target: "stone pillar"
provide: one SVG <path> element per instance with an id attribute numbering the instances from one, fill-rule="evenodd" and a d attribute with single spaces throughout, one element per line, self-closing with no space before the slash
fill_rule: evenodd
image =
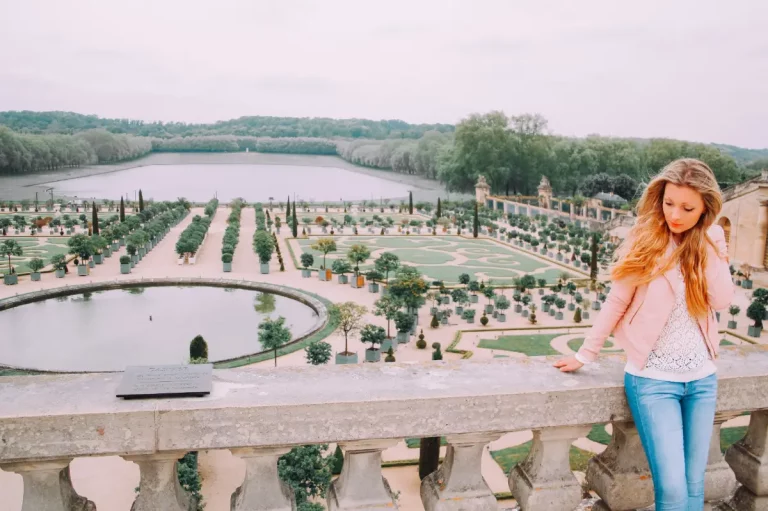
<path id="1" fill-rule="evenodd" d="M 329 511 L 353 510 L 358 511 L 398 509 L 387 481 L 381 474 L 381 451 L 397 444 L 397 439 L 380 440 L 365 440 L 339 443 L 345 455 L 344 463 L 341 474 L 331 485 L 328 491 L 327 502 Z"/>
<path id="2" fill-rule="evenodd" d="M 612 422 L 613 433 L 611 441 L 605 451 L 590 460 L 586 474 L 586 480 L 589 488 L 595 491 L 601 499 L 594 506 L 594 511 L 620 511 L 647 507 L 654 502 L 653 486 L 649 466 L 634 422 Z"/>
<path id="3" fill-rule="evenodd" d="M 736 485 L 736 479 L 734 473 L 725 461 L 720 448 L 720 435 L 722 424 L 739 415 L 736 413 L 729 413 L 725 414 L 717 414 L 715 417 L 710 445 L 707 469 L 705 475 L 705 511 L 712 511 L 714 503 L 725 499 L 732 495 Z"/>
<path id="4" fill-rule="evenodd" d="M 616 216 L 616 210 L 612 208 L 611 207 L 610 214 L 610 219 L 613 220 Z"/>
<path id="5" fill-rule="evenodd" d="M 768 200 L 761 200 L 759 203 L 757 223 L 755 237 L 754 237 L 752 253 L 750 260 L 750 266 L 761 269 L 765 268 L 765 260 L 766 238 L 768 235 Z"/>
<path id="6" fill-rule="evenodd" d="M 23 482 L 23 498 L 22 511 L 95 511 L 96 507 L 94 503 L 85 498 L 78 495 L 72 486 L 69 465 L 72 460 L 68 458 L 37 462 L 1 464 L 3 471 L 13 472 L 22 476 Z"/>
<path id="7" fill-rule="evenodd" d="M 481 467 L 482 456 L 486 445 L 500 437 L 501 433 L 479 433 L 446 436 L 448 447 L 445 459 L 439 469 L 422 480 L 420 492 L 425 511 L 474 511 L 498 509 L 497 501 L 492 491 L 482 476 Z"/>
<path id="8" fill-rule="evenodd" d="M 277 466 L 278 458 L 289 451 L 288 447 L 266 448 L 239 448 L 231 449 L 233 455 L 243 459 L 246 465 L 246 475 L 243 483 L 231 496 L 231 511 L 296 511 L 295 495 L 291 488 L 279 479 Z"/>
<path id="9" fill-rule="evenodd" d="M 575 439 L 588 435 L 590 426 L 566 426 L 535 430 L 531 450 L 525 461 L 515 466 L 509 476 L 510 490 L 523 511 L 570 511 L 576 508 L 582 500 L 582 488 L 570 469 L 569 456 L 571 445 Z"/>
<path id="10" fill-rule="evenodd" d="M 137 455 L 123 456 L 126 460 L 134 462 L 140 467 L 140 481 L 139 492 L 132 506 L 130 511 L 194 511 L 198 505 L 188 492 L 182 488 L 178 480 L 176 462 L 184 456 L 185 452 L 163 452 L 147 455 Z"/>
<path id="11" fill-rule="evenodd" d="M 744 438 L 729 448 L 726 454 L 725 459 L 735 473 L 735 477 L 741 484 L 730 503 L 732 509 L 740 511 L 768 511 L 768 410 L 752 412 L 748 429 Z"/>
<path id="12" fill-rule="evenodd" d="M 572 204 L 571 203 L 569 210 L 569 216 L 572 223 L 574 219 L 574 212 L 575 206 Z"/>

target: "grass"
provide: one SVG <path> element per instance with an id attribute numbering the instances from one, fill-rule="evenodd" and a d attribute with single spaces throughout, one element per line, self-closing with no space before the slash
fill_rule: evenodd
<path id="1" fill-rule="evenodd" d="M 593 425 L 591 430 L 587 436 L 587 439 L 607 446 L 611 439 L 611 435 L 606 432 L 604 424 L 597 424 Z"/>
<path id="2" fill-rule="evenodd" d="M 724 453 L 731 445 L 737 442 L 743 438 L 747 430 L 747 426 L 743 426 L 739 427 L 721 428 L 720 441 L 721 451 Z"/>
<path id="3" fill-rule="evenodd" d="M 419 448 L 420 446 L 420 438 L 407 438 L 406 437 L 405 442 L 408 448 Z M 448 445 L 446 440 L 445 437 L 441 437 L 440 440 L 440 445 L 442 446 L 446 446 Z"/>
<path id="4" fill-rule="evenodd" d="M 532 444 L 532 440 L 525 443 L 489 453 L 507 475 L 513 467 L 524 460 L 530 451 Z M 586 471 L 587 465 L 589 461 L 595 454 L 572 446 L 569 453 L 570 467 L 572 471 Z"/>
<path id="5" fill-rule="evenodd" d="M 535 334 L 531 335 L 502 336 L 497 339 L 483 339 L 477 344 L 480 348 L 518 352 L 530 356 L 537 356 L 556 355 L 561 354 L 550 346 L 550 341 L 563 334 Z"/>
<path id="6" fill-rule="evenodd" d="M 579 350 L 582 345 L 584 341 L 584 338 L 574 338 L 567 342 L 568 347 L 575 352 Z M 607 340 L 604 345 L 604 349 L 609 349 L 615 347 L 613 341 Z"/>

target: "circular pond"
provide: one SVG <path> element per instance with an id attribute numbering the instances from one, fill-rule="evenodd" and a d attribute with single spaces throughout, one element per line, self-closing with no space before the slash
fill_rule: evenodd
<path id="1" fill-rule="evenodd" d="M 190 341 L 198 334 L 207 340 L 210 361 L 225 360 L 263 351 L 258 339 L 258 325 L 265 318 L 285 317 L 294 339 L 304 336 L 319 327 L 320 318 L 314 309 L 297 300 L 276 294 L 234 288 L 187 286 L 163 286 L 159 287 L 136 287 L 114 290 L 88 292 L 51 298 L 0 311 L 0 365 L 32 369 L 59 371 L 122 371 L 128 365 L 172 364 L 187 363 Z"/>

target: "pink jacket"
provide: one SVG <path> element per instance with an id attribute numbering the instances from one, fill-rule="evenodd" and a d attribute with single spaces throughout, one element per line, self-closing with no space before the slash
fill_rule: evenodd
<path id="1" fill-rule="evenodd" d="M 637 286 L 625 279 L 613 283 L 602 310 L 586 336 L 585 341 L 579 351 L 579 356 L 591 362 L 596 360 L 605 341 L 612 333 L 618 344 L 625 352 L 635 367 L 643 368 L 674 306 L 675 298 L 674 287 L 676 280 L 675 267 L 648 283 Z M 734 290 L 727 260 L 727 247 L 722 227 L 713 224 L 708 230 L 708 235 L 718 248 L 718 253 L 707 243 L 708 256 L 705 271 L 709 309 L 708 316 L 697 318 L 712 358 L 716 358 L 719 344 L 718 325 L 714 311 L 724 309 L 731 304 L 734 294 Z M 667 258 L 675 248 L 671 240 L 666 252 Z"/>

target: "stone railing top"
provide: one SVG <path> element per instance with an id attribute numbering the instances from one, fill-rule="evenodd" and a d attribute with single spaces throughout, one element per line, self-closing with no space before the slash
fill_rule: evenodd
<path id="1" fill-rule="evenodd" d="M 8 377 L 0 379 L 0 463 L 50 458 L 118 454 L 141 454 L 161 451 L 209 449 L 249 446 L 276 446 L 358 440 L 432 436 L 480 432 L 504 432 L 568 425 L 593 424 L 629 418 L 622 381 L 624 356 L 608 354 L 587 369 L 574 374 L 562 374 L 551 367 L 552 357 L 483 361 L 466 361 L 290 367 L 273 369 L 215 371 L 212 395 L 202 398 L 124 400 L 114 397 L 121 373 Z M 722 413 L 768 408 L 768 345 L 727 347 L 718 363 L 720 383 L 718 411 Z"/>

